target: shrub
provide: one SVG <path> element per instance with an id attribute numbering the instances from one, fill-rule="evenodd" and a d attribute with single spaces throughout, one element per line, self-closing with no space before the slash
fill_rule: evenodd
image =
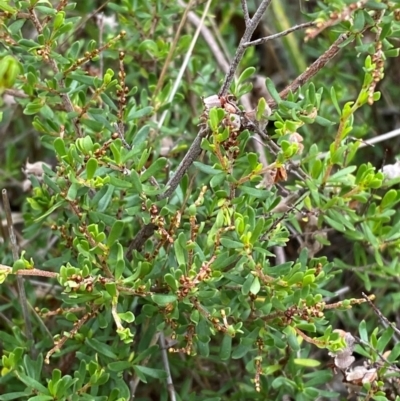
<path id="1" fill-rule="evenodd" d="M 309 400 L 339 396 L 330 386 L 335 372 L 363 399 L 390 400 L 397 396 L 396 362 L 400 352 L 396 327 L 389 323 L 391 291 L 397 286 L 399 245 L 399 191 L 393 187 L 399 182 L 395 164 L 390 178 L 372 163 L 361 160 L 359 149 L 380 93 L 375 89 L 383 78 L 387 58 L 399 55 L 394 46 L 399 30 L 399 3 L 373 1 L 352 3 L 339 1 L 315 5 L 306 22 L 289 28 L 282 3 L 263 0 L 256 10 L 234 1 L 246 25 L 237 43 L 227 38 L 228 51 L 236 50 L 230 65 L 205 20 L 206 15 L 219 14 L 222 36 L 231 34 L 232 5 L 182 6 L 181 2 L 107 2 L 108 18 L 92 2 L 40 1 L 0 2 L 3 29 L 0 68 L 0 85 L 3 96 L 3 119 L 8 135 L 4 157 L 3 202 L 9 230 L 2 248 L 2 360 L 0 400 L 96 400 L 161 399 L 206 400 L 283 399 Z M 283 90 L 269 77 L 257 95 L 256 84 L 261 79 L 255 46 L 288 35 L 283 47 L 293 79 Z M 253 34 L 268 7 L 284 33 L 254 40 Z M 24 167 L 24 193 L 10 191 L 11 183 L 21 180 L 19 170 L 21 159 L 33 157 Z M 10 200 L 23 212 L 23 232 L 13 228 Z M 332 301 L 347 278 L 354 283 L 347 297 Z M 293 32 L 309 40 L 299 53 Z M 375 311 L 380 323 L 362 320 L 367 311 Z M 25 142 L 16 148 L 13 139 L 20 135 Z M 353 352 L 364 365 L 355 368 Z M 39 139 L 40 152 L 32 149 Z"/>

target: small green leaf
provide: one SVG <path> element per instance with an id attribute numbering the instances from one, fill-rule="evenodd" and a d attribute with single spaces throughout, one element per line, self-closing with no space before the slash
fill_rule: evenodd
<path id="1" fill-rule="evenodd" d="M 167 163 L 167 159 L 163 157 L 161 157 L 154 161 L 148 169 L 140 175 L 140 181 L 143 182 L 147 180 L 158 172 L 162 171 Z"/>
<path id="2" fill-rule="evenodd" d="M 86 166 L 86 171 L 87 179 L 89 180 L 93 178 L 95 174 L 98 167 L 98 163 L 96 159 L 92 158 L 91 158 L 87 161 Z"/>
<path id="3" fill-rule="evenodd" d="M 222 245 L 227 248 L 240 249 L 244 247 L 244 244 L 241 242 L 235 241 L 225 237 L 223 238 L 221 238 L 220 241 L 221 245 Z"/>
<path id="4" fill-rule="evenodd" d="M 164 370 L 158 369 L 149 368 L 144 366 L 137 365 L 133 367 L 137 373 L 139 371 L 142 373 L 147 376 L 158 379 L 165 379 L 167 378 L 167 374 Z"/>
<path id="5" fill-rule="evenodd" d="M 320 361 L 314 359 L 298 358 L 294 358 L 293 362 L 297 365 L 308 367 L 316 367 L 320 365 L 321 364 Z"/>
<path id="6" fill-rule="evenodd" d="M 94 338 L 89 338 L 87 337 L 84 342 L 97 352 L 107 357 L 115 360 L 119 358 L 117 356 L 113 351 L 111 346 Z"/>
<path id="7" fill-rule="evenodd" d="M 276 103 L 279 104 L 281 101 L 279 94 L 275 88 L 275 86 L 273 82 L 270 78 L 267 78 L 266 81 L 266 86 L 268 90 L 269 93 Z"/>
<path id="8" fill-rule="evenodd" d="M 341 110 L 338 103 L 336 94 L 334 86 L 332 86 L 330 91 L 331 99 L 332 102 L 335 108 L 338 113 L 338 115 L 341 115 Z"/>
<path id="9" fill-rule="evenodd" d="M 129 371 L 133 366 L 132 362 L 126 361 L 119 361 L 117 362 L 112 362 L 107 364 L 107 369 L 111 370 L 112 372 L 116 372 Z"/>
<path id="10" fill-rule="evenodd" d="M 67 154 L 64 141 L 62 138 L 59 137 L 55 139 L 53 144 L 54 146 L 54 148 L 58 156 L 61 158 Z"/>
<path id="11" fill-rule="evenodd" d="M 178 266 L 185 265 L 186 265 L 186 259 L 184 249 L 182 245 L 186 242 L 185 234 L 181 231 L 177 240 L 175 240 L 174 244 L 175 256 L 178 263 Z"/>
<path id="12" fill-rule="evenodd" d="M 137 110 L 133 107 L 129 112 L 126 118 L 126 122 L 129 122 L 135 119 L 138 119 L 151 114 L 153 110 L 153 107 L 149 106 L 148 106 L 141 109 Z"/>
<path id="13" fill-rule="evenodd" d="M 165 306 L 176 301 L 178 296 L 170 294 L 165 295 L 161 294 L 153 294 L 152 296 L 151 294 L 151 298 L 157 305 L 161 306 Z"/>
<path id="14" fill-rule="evenodd" d="M 118 221 L 115 221 L 108 236 L 107 243 L 108 246 L 111 247 L 113 243 L 119 240 L 123 231 L 124 227 L 124 222 L 120 220 L 116 220 Z"/>
<path id="15" fill-rule="evenodd" d="M 228 335 L 225 334 L 222 341 L 220 351 L 219 356 L 222 361 L 225 361 L 229 359 L 231 355 L 232 345 L 232 337 Z"/>
<path id="16" fill-rule="evenodd" d="M 135 319 L 135 315 L 130 311 L 129 311 L 122 313 L 118 313 L 118 315 L 121 319 L 122 320 L 128 323 L 132 323 Z"/>
<path id="17" fill-rule="evenodd" d="M 97 207 L 98 212 L 102 212 L 106 210 L 108 206 L 111 201 L 115 188 L 114 186 L 110 185 L 107 188 L 107 190 L 103 197 L 99 200 Z"/>
<path id="18" fill-rule="evenodd" d="M 257 295 L 261 288 L 260 281 L 258 277 L 254 277 L 254 280 L 250 288 L 250 292 L 254 295 Z"/>
<path id="19" fill-rule="evenodd" d="M 140 177 L 136 170 L 132 170 L 130 176 L 130 182 L 131 182 L 133 187 L 138 194 L 142 193 L 143 189 L 142 187 L 142 183 L 140 181 Z"/>
<path id="20" fill-rule="evenodd" d="M 387 191 L 383 198 L 381 202 L 381 208 L 384 209 L 392 207 L 396 201 L 396 200 L 398 196 L 397 191 L 393 189 L 389 189 L 391 190 Z"/>
<path id="21" fill-rule="evenodd" d="M 256 70 L 256 68 L 252 67 L 248 67 L 243 71 L 237 80 L 237 84 L 239 85 L 240 84 L 251 77 L 254 73 Z"/>
<path id="22" fill-rule="evenodd" d="M 365 320 L 362 320 L 359 325 L 359 331 L 360 337 L 363 341 L 368 342 L 368 333 Z"/>
<path id="23" fill-rule="evenodd" d="M 107 282 L 109 283 L 105 283 L 105 288 L 107 292 L 108 292 L 111 297 L 115 297 L 117 295 L 117 291 L 115 282 Z"/>

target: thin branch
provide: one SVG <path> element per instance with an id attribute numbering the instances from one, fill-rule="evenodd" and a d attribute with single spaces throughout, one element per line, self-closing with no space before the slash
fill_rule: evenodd
<path id="1" fill-rule="evenodd" d="M 219 93 L 219 96 L 222 96 L 226 95 L 234 78 L 237 69 L 239 64 L 242 59 L 246 49 L 243 45 L 251 40 L 253 34 L 264 14 L 266 10 L 270 4 L 272 0 L 263 0 L 253 17 L 249 22 L 248 26 L 247 26 L 239 45 L 233 60 L 232 61 L 228 72 L 225 77 L 223 84 Z"/>
<path id="2" fill-rule="evenodd" d="M 309 27 L 315 25 L 315 22 L 311 21 L 312 22 L 308 22 L 294 26 L 284 31 L 261 38 L 253 41 L 249 41 L 249 42 L 243 44 L 243 47 L 247 48 L 247 47 L 260 45 L 272 40 L 285 36 L 295 31 Z"/>
<path id="3" fill-rule="evenodd" d="M 120 124 L 114 123 L 114 127 L 118 135 L 121 140 L 123 145 L 127 150 L 131 150 L 132 148 L 132 146 L 128 144 L 125 138 L 123 129 L 124 129 L 123 123 L 122 125 L 121 123 L 122 127 L 121 128 Z"/>
<path id="4" fill-rule="evenodd" d="M 176 401 L 176 395 L 172 378 L 169 363 L 168 356 L 168 352 L 166 348 L 166 343 L 164 333 L 161 333 L 159 338 L 159 342 L 161 350 L 161 352 L 164 368 L 167 374 L 167 388 L 170 395 L 170 401 Z"/>
<path id="5" fill-rule="evenodd" d="M 327 51 L 323 54 L 290 84 L 283 90 L 279 94 L 280 98 L 286 98 L 290 92 L 294 92 L 306 83 L 318 73 L 330 60 L 336 56 L 341 49 L 340 45 L 348 39 L 351 35 L 344 33 L 333 43 Z M 273 100 L 269 100 L 268 105 L 272 108 L 276 107 L 277 103 Z"/>
<path id="6" fill-rule="evenodd" d="M 56 278 L 58 277 L 58 273 L 42 270 L 34 268 L 32 269 L 21 269 L 14 272 L 12 267 L 6 265 L 0 264 L 0 275 L 1 273 L 10 274 L 14 274 L 18 276 L 34 276 L 41 277 Z"/>
<path id="7" fill-rule="evenodd" d="M 201 143 L 202 139 L 206 137 L 209 131 L 207 127 L 203 127 L 199 132 L 182 161 L 180 163 L 174 175 L 170 179 L 167 184 L 165 192 L 159 195 L 159 200 L 165 199 L 171 195 L 175 190 L 180 183 L 181 179 L 188 169 L 193 163 L 201 153 Z"/>
<path id="8" fill-rule="evenodd" d="M 25 325 L 25 333 L 28 340 L 32 342 L 33 346 L 34 341 L 31 322 L 30 317 L 28 310 L 28 305 L 24 283 L 24 280 L 22 276 L 18 275 L 17 278 L 18 292 L 23 316 Z M 19 252 L 13 225 L 12 214 L 8 196 L 6 189 L 3 189 L 2 192 L 3 206 L 6 217 L 11 248 L 14 262 L 19 259 Z M 31 356 L 34 357 L 34 347 L 32 346 L 31 349 Z"/>
<path id="9" fill-rule="evenodd" d="M 384 327 L 392 327 L 396 334 L 400 335 L 400 331 L 394 323 L 389 322 L 389 321 L 376 306 L 368 296 L 363 292 L 362 291 L 362 295 L 366 300 L 370 306 L 371 306 L 375 313 L 383 323 Z"/>
<path id="10" fill-rule="evenodd" d="M 241 2 L 244 18 L 245 23 L 246 27 L 250 24 L 250 19 L 248 10 L 247 1 L 248 0 L 241 0 Z"/>

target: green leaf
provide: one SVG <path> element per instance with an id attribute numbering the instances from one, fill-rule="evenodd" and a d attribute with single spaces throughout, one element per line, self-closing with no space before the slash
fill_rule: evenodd
<path id="1" fill-rule="evenodd" d="M 138 194 L 142 193 L 143 189 L 142 187 L 142 183 L 140 181 L 140 177 L 136 170 L 132 170 L 130 176 L 131 182 L 133 187 Z"/>
<path id="2" fill-rule="evenodd" d="M 107 246 L 111 247 L 113 243 L 114 243 L 119 240 L 123 231 L 124 227 L 124 222 L 120 220 L 116 220 L 118 221 L 115 221 L 108 236 L 107 242 Z"/>
<path id="3" fill-rule="evenodd" d="M 359 331 L 360 337 L 363 341 L 368 342 L 368 333 L 365 320 L 362 320 L 359 325 Z"/>
<path id="4" fill-rule="evenodd" d="M 270 78 L 267 78 L 266 81 L 266 86 L 268 90 L 269 93 L 276 103 L 279 104 L 281 101 L 279 94 L 275 88 L 275 86 L 273 82 Z"/>
<path id="5" fill-rule="evenodd" d="M 225 237 L 224 237 L 220 239 L 221 246 L 222 245 L 226 248 L 240 249 L 244 247 L 244 244 L 241 242 L 235 241 Z"/>
<path id="6" fill-rule="evenodd" d="M 153 111 L 153 107 L 149 106 L 144 107 L 144 108 L 137 110 L 133 107 L 129 112 L 126 118 L 126 122 L 129 122 L 135 119 L 141 118 L 145 116 L 150 115 Z"/>
<path id="7" fill-rule="evenodd" d="M 294 358 L 293 362 L 297 365 L 308 367 L 316 367 L 320 365 L 321 364 L 320 361 L 314 359 L 302 358 Z"/>
<path id="8" fill-rule="evenodd" d="M 154 161 L 148 169 L 140 175 L 140 181 L 143 182 L 147 180 L 158 172 L 162 171 L 167 163 L 167 159 L 163 157 L 161 157 Z"/>
<path id="9" fill-rule="evenodd" d="M 237 84 L 240 84 L 251 77 L 254 73 L 256 70 L 256 68 L 252 67 L 248 67 L 243 71 L 237 80 Z"/>
<path id="10" fill-rule="evenodd" d="M 200 162 L 195 161 L 193 164 L 194 164 L 196 168 L 200 170 L 202 172 L 211 175 L 217 174 L 221 173 L 221 170 L 213 168 L 213 167 L 207 165 Z"/>
<path id="11" fill-rule="evenodd" d="M 396 190 L 392 189 L 391 189 L 387 191 L 382 200 L 380 205 L 382 209 L 390 208 L 391 207 L 395 204 L 398 197 L 398 194 Z"/>
<path id="12" fill-rule="evenodd" d="M 254 280 L 250 288 L 250 292 L 254 295 L 257 295 L 261 288 L 260 281 L 258 277 L 254 277 Z"/>
<path id="13" fill-rule="evenodd" d="M 377 347 L 376 347 L 379 352 L 382 353 L 384 352 L 386 347 L 391 340 L 394 333 L 394 329 L 393 328 L 389 326 L 384 332 L 377 342 Z"/>
<path id="14" fill-rule="evenodd" d="M 55 139 L 53 144 L 54 146 L 54 148 L 58 156 L 61 158 L 67 154 L 64 141 L 62 138 L 59 137 Z"/>
<path id="15" fill-rule="evenodd" d="M 252 196 L 260 200 L 264 200 L 271 196 L 271 192 L 268 190 L 266 190 L 255 188 L 248 186 L 240 185 L 242 186 L 239 186 L 240 191 L 244 193 L 245 194 Z"/>
<path id="16" fill-rule="evenodd" d="M 104 212 L 107 208 L 111 201 L 112 197 L 114 193 L 115 187 L 111 185 L 110 184 L 107 188 L 107 190 L 100 200 L 98 201 L 97 210 L 100 212 Z"/>
<path id="17" fill-rule="evenodd" d="M 29 393 L 23 392 L 13 392 L 4 395 L 0 395 L 0 401 L 4 401 L 19 400 L 24 399 L 30 395 L 31 393 L 30 391 Z M 50 400 L 52 400 L 54 398 L 51 396 Z"/>
<path id="18" fill-rule="evenodd" d="M 134 322 L 135 318 L 135 315 L 130 311 L 129 311 L 122 313 L 118 313 L 118 315 L 121 319 L 122 320 L 128 323 L 130 323 Z"/>
<path id="19" fill-rule="evenodd" d="M 111 370 L 113 372 L 120 372 L 124 371 L 129 372 L 130 369 L 133 368 L 133 363 L 128 361 L 119 361 L 117 362 L 112 362 L 107 364 L 107 369 Z"/>
<path id="20" fill-rule="evenodd" d="M 111 297 L 115 297 L 117 294 L 116 283 L 114 282 L 107 282 L 109 283 L 105 283 L 105 286 L 104 284 L 106 290 Z"/>
<path id="21" fill-rule="evenodd" d="M 94 338 L 88 338 L 88 336 L 85 340 L 85 343 L 95 350 L 95 352 L 99 353 L 109 358 L 114 359 L 118 359 L 111 346 Z"/>
<path id="22" fill-rule="evenodd" d="M 96 159 L 92 158 L 91 158 L 87 161 L 86 168 L 86 175 L 88 180 L 92 179 L 94 176 L 98 167 L 98 163 Z"/>
<path id="23" fill-rule="evenodd" d="M 397 361 L 398 358 L 400 354 L 400 343 L 396 343 L 396 344 L 393 348 L 391 352 L 387 358 L 387 359 L 389 362 L 393 362 Z"/>
<path id="24" fill-rule="evenodd" d="M 153 294 L 152 296 L 151 294 L 151 298 L 157 305 L 161 306 L 165 306 L 176 301 L 178 296 L 170 294 L 169 295 L 157 294 Z"/>
<path id="25" fill-rule="evenodd" d="M 178 263 L 178 266 L 185 265 L 186 265 L 186 256 L 184 251 L 184 247 L 182 245 L 186 243 L 186 239 L 185 234 L 181 231 L 177 240 L 175 240 L 174 244 L 175 256 Z"/>
<path id="26" fill-rule="evenodd" d="M 332 86 L 330 91 L 331 99 L 332 102 L 335 108 L 338 113 L 338 115 L 341 115 L 341 110 L 338 103 L 336 94 L 334 86 Z"/>
<path id="27" fill-rule="evenodd" d="M 45 387 L 39 382 L 28 376 L 23 373 L 20 372 L 18 375 L 18 378 L 27 386 L 44 394 L 49 394 L 49 392 L 47 388 Z"/>
<path id="28" fill-rule="evenodd" d="M 139 365 L 135 365 L 134 368 L 136 372 L 140 372 L 147 376 L 158 379 L 165 379 L 167 378 L 167 374 L 164 370 L 158 369 L 149 368 L 144 366 Z"/>
<path id="29" fill-rule="evenodd" d="M 221 346 L 219 356 L 222 361 L 225 361 L 229 359 L 231 355 L 232 345 L 232 337 L 226 334 L 225 334 L 221 343 Z"/>

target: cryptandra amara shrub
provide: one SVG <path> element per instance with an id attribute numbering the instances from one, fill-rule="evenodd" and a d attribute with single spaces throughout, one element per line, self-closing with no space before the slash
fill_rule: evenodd
<path id="1" fill-rule="evenodd" d="M 366 116 L 380 97 L 377 86 L 384 77 L 387 58 L 399 55 L 394 47 L 399 31 L 400 2 L 361 1 L 352 3 L 340 1 L 322 3 L 299 24 L 254 40 L 255 29 L 265 23 L 265 14 L 279 16 L 280 1 L 262 0 L 254 10 L 244 0 L 222 5 L 159 1 L 107 2 L 107 17 L 90 2 L 25 1 L 0 1 L 1 39 L 0 84 L 8 146 L 4 171 L 17 174 L 12 139 L 21 134 L 26 141 L 31 135 L 41 141 L 43 159 L 30 160 L 23 165 L 25 200 L 22 205 L 23 232 L 11 207 L 7 178 L 2 179 L 5 240 L 2 245 L 1 371 L 0 400 L 128 400 L 132 399 L 209 400 L 312 400 L 339 396 L 331 384 L 335 375 L 359 399 L 393 400 L 398 393 L 398 330 L 372 301 L 380 302 L 379 287 L 392 285 L 399 272 L 399 191 L 393 188 L 399 177 L 388 165 L 381 171 L 368 162 L 358 163 L 361 131 L 356 116 Z M 255 96 L 257 46 L 298 34 L 307 40 L 308 50 L 315 42 L 313 61 L 279 92 L 272 78 L 262 79 L 261 95 Z M 210 16 L 220 11 L 224 22 L 235 6 L 244 22 L 244 31 L 229 63 Z M 340 293 L 341 276 L 351 269 L 369 296 L 359 290 L 356 296 L 329 301 Z M 376 328 L 362 320 L 362 311 L 375 312 L 381 324 Z M 344 253 L 330 254 L 331 239 L 342 245 Z M 352 59 L 353 80 L 339 69 Z M 288 41 L 287 50 L 302 66 L 296 48 Z M 358 318 L 339 328 L 337 316 Z M 379 277 L 380 286 L 374 287 L 371 277 Z M 321 144 L 312 139 L 323 132 Z"/>

